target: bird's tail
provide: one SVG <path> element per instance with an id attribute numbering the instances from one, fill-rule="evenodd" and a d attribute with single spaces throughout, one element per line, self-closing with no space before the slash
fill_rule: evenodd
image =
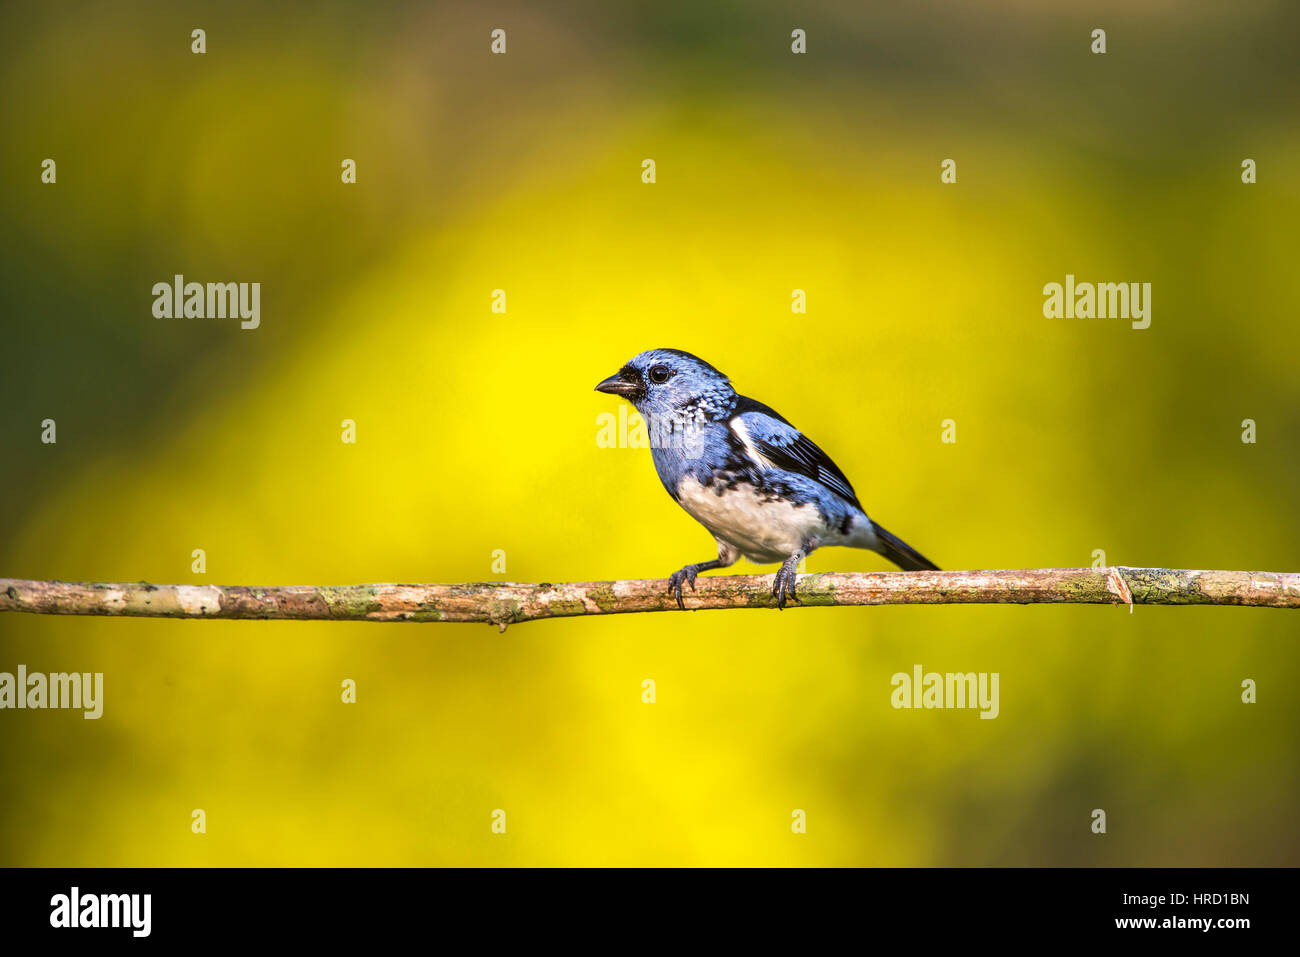
<path id="1" fill-rule="evenodd" d="M 876 549 L 879 553 L 904 570 L 939 570 L 937 566 L 914 549 L 879 525 L 872 522 L 878 545 Z"/>

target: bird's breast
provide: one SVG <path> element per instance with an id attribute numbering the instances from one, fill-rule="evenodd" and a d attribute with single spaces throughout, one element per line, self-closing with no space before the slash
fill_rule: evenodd
<path id="1" fill-rule="evenodd" d="M 747 482 L 702 484 L 695 476 L 687 475 L 677 484 L 676 497 L 685 510 L 717 537 L 733 545 L 752 561 L 765 563 L 784 560 L 802 547 L 806 541 L 822 538 L 825 523 L 817 507 L 811 503 L 799 504 L 760 489 Z"/>

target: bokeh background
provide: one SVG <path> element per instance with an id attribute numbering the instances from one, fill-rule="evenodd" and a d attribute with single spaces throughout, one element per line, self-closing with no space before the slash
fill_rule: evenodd
<path id="1" fill-rule="evenodd" d="M 986 568 L 1118 564 L 1289 570 L 1300 567 L 1300 331 L 1295 273 L 1300 196 L 1298 8 L 1292 3 L 656 3 L 7 4 L 0 13 L 0 463 L 0 576 L 35 578 L 272 584 L 651 578 L 712 555 L 712 540 L 662 492 L 645 450 L 599 448 L 596 417 L 618 407 L 591 387 L 640 349 L 670 345 L 700 354 L 814 436 L 852 478 L 871 515 L 947 568 Z M 632 616 L 511 627 L 0 617 L 0 670 L 105 672 L 104 718 L 57 711 L 0 713 L 0 863 L 15 865 L 805 865 L 1272 865 L 1300 863 L 1295 811 L 1300 795 L 1300 617 L 1268 609 L 1049 607 L 854 608 Z M 1001 674 L 1001 716 L 892 710 L 890 677 L 914 666 Z M 151 286 L 178 272 L 195 281 L 261 281 L 262 325 L 153 318 Z M 1081 280 L 1152 282 L 1153 324 L 1043 318 L 1043 284 Z M 812 571 L 887 568 L 875 554 L 829 549 L 809 558 Z M 791 289 L 807 290 L 808 315 L 791 315 Z M 1093 807 L 1109 812 L 1107 835 L 1089 832 Z M 495 27 L 507 29 L 508 54 L 488 54 Z M 1094 27 L 1108 30 L 1108 54 L 1089 52 Z M 43 158 L 57 159 L 57 185 L 40 184 Z M 793 28 L 807 30 L 808 54 L 789 52 Z M 1258 162 L 1258 185 L 1240 183 L 1244 157 Z M 952 157 L 959 182 L 940 185 L 940 160 Z M 43 418 L 57 420 L 57 445 L 40 444 Z M 1244 678 L 1258 681 L 1258 704 L 1239 702 Z M 207 30 L 207 54 L 189 52 L 193 28 Z M 357 160 L 358 183 L 340 183 L 342 159 Z M 207 550 L 207 575 L 191 574 L 192 549 Z M 807 811 L 808 834 L 791 834 L 792 809 Z M 344 678 L 358 682 L 357 704 L 339 702 Z M 190 833 L 193 808 L 207 811 L 207 834 Z M 641 183 L 642 159 L 657 160 L 657 184 Z M 1242 419 L 1257 420 L 1258 443 L 1242 444 Z M 358 443 L 341 443 L 342 419 L 357 421 Z M 507 811 L 507 834 L 490 833 L 493 809 Z M 507 291 L 507 313 L 489 311 L 494 288 Z M 641 703 L 643 679 L 657 681 L 657 704 Z"/>

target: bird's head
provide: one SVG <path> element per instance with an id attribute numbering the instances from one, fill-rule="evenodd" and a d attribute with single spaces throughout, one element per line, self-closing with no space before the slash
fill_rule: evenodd
<path id="1" fill-rule="evenodd" d="M 701 412 L 707 417 L 724 414 L 734 405 L 735 394 L 726 375 L 694 355 L 676 349 L 655 349 L 640 353 L 627 362 L 619 372 L 599 383 L 595 390 L 625 397 L 641 412 L 664 415 L 680 412 Z"/>

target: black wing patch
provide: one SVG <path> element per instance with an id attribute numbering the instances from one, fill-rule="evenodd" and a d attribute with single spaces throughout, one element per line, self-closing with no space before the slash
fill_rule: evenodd
<path id="1" fill-rule="evenodd" d="M 748 413 L 759 413 L 741 421 L 753 450 L 777 468 L 809 477 L 819 482 L 857 507 L 861 507 L 851 483 L 842 471 L 824 451 L 768 406 L 742 396 L 733 413 L 733 433 L 735 420 Z"/>

